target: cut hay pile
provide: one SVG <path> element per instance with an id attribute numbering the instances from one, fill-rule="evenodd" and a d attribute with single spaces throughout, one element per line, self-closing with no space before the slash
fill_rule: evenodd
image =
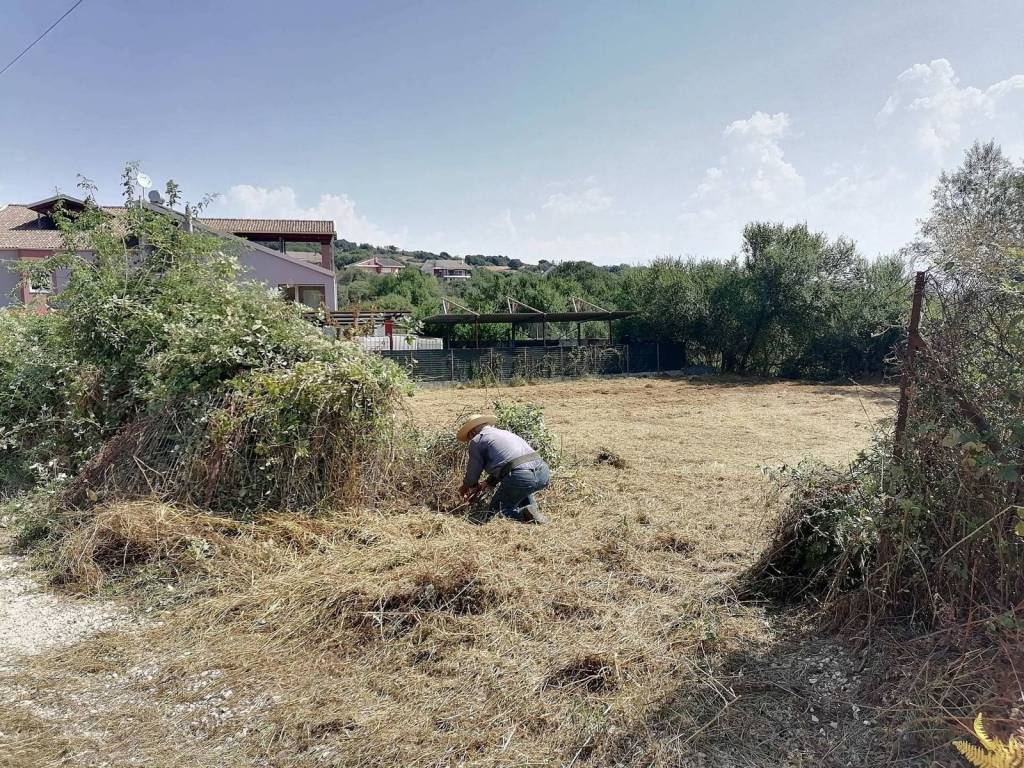
<path id="1" fill-rule="evenodd" d="M 668 533 L 657 526 L 624 521 L 608 529 L 601 521 L 576 518 L 579 507 L 564 498 L 553 502 L 567 522 L 538 529 L 500 520 L 483 526 L 429 512 L 382 515 L 369 511 L 332 514 L 290 532 L 275 520 L 221 530 L 216 522 L 157 506 L 144 512 L 134 505 L 106 507 L 65 546 L 66 573 L 84 583 L 96 583 L 93 567 L 102 567 L 107 578 L 123 578 L 128 570 L 161 561 L 175 564 L 175 586 L 190 598 L 127 648 L 116 637 L 95 644 L 89 654 L 59 662 L 64 669 L 102 667 L 116 657 L 118 668 L 155 664 L 159 671 L 135 690 L 139 697 L 189 698 L 176 681 L 203 680 L 203 696 L 230 694 L 236 705 L 259 706 L 245 716 L 186 728 L 190 741 L 214 745 L 231 736 L 245 746 L 244 759 L 276 766 L 327 764 L 353 766 L 448 764 L 498 765 L 663 760 L 673 751 L 657 745 L 651 715 L 683 685 L 712 709 L 709 659 L 727 649 L 716 637 L 731 621 L 728 603 L 710 604 L 685 565 L 689 553 L 667 545 Z M 139 719 L 127 701 L 107 714 L 141 744 L 162 742 L 160 729 L 176 725 Z M 147 755 L 162 766 L 167 754 Z"/>

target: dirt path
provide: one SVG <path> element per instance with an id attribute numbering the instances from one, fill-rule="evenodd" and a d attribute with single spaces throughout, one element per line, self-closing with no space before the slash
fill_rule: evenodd
<path id="1" fill-rule="evenodd" d="M 128 612 L 109 603 L 95 600 L 79 600 L 47 590 L 39 579 L 39 571 L 33 571 L 29 558 L 11 553 L 11 537 L 0 527 L 0 768 L 34 768 L 38 766 L 63 764 L 68 755 L 69 743 L 61 723 L 65 714 L 39 703 L 39 689 L 18 679 L 28 659 L 39 654 L 70 647 L 100 632 L 126 624 L 129 620 Z"/>
<path id="2" fill-rule="evenodd" d="M 47 591 L 33 576 L 27 558 L 10 553 L 10 537 L 0 529 L 0 673 L 14 669 L 20 657 L 71 645 L 83 638 L 114 626 L 124 618 L 124 614 L 110 605 L 94 601 L 79 601 Z M 0 693 L 4 689 L 0 679 Z"/>

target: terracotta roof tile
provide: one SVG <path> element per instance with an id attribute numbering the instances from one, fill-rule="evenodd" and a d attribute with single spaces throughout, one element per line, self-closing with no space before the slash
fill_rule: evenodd
<path id="1" fill-rule="evenodd" d="M 39 215 L 25 206 L 17 205 L 9 205 L 0 210 L 0 249 L 41 249 L 50 250 L 60 248 L 63 244 L 60 232 L 46 218 L 40 222 Z"/>
<path id="2" fill-rule="evenodd" d="M 334 222 L 329 220 L 252 219 L 230 218 L 200 218 L 201 222 L 212 229 L 223 232 L 238 234 L 289 234 L 334 235 Z"/>
<path id="3" fill-rule="evenodd" d="M 52 250 L 60 248 L 63 244 L 60 233 L 49 219 L 40 219 L 38 214 L 27 206 L 12 204 L 0 209 L 0 250 L 19 249 L 33 249 Z M 222 218 L 200 218 L 199 222 L 215 231 L 239 235 L 256 234 L 271 234 L 334 235 L 334 222 L 326 220 L 293 220 Z M 101 206 L 102 210 L 115 216 L 124 211 L 123 206 Z M 320 258 L 319 254 L 301 255 L 300 260 L 318 263 Z"/>

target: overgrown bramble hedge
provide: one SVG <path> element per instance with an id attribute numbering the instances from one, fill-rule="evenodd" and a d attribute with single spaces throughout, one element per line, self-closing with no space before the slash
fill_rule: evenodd
<path id="1" fill-rule="evenodd" d="M 935 205 L 914 248 L 930 263 L 927 310 L 922 326 L 923 346 L 909 369 L 910 407 L 902 450 L 896 452 L 890 435 L 847 470 L 798 474 L 773 543 L 749 578 L 752 587 L 772 595 L 817 592 L 831 621 L 859 629 L 899 626 L 905 636 L 916 629 L 920 635 L 906 654 L 907 682 L 886 693 L 896 717 L 914 721 L 913 731 L 924 734 L 923 724 L 933 722 L 936 739 L 943 742 L 955 716 L 968 720 L 984 708 L 1019 724 L 1019 685 L 1002 681 L 1020 680 L 1024 642 L 1024 365 L 1024 167 L 1010 163 L 993 144 L 974 146 L 961 170 L 943 175 L 934 193 Z"/>
<path id="2" fill-rule="evenodd" d="M 911 401 L 904 446 L 895 454 L 891 440 L 880 442 L 848 472 L 833 473 L 824 483 L 820 474 L 804 475 L 791 498 L 790 519 L 775 547 L 780 557 L 798 544 L 813 548 L 825 536 L 848 555 L 865 550 L 858 518 L 868 513 L 878 541 L 865 552 L 857 580 L 837 573 L 827 580 L 832 589 L 830 605 L 849 619 L 911 616 L 937 626 L 966 621 L 974 632 L 989 627 L 1019 628 L 1024 620 L 1024 365 L 1024 167 L 1013 165 L 991 144 L 972 148 L 962 169 L 943 176 L 934 194 L 935 206 L 914 248 L 929 260 L 928 307 L 921 329 L 924 345 L 910 371 Z M 772 565 L 776 572 L 822 584 L 821 576 L 806 565 L 821 566 L 809 550 L 804 557 L 787 556 Z M 815 523 L 829 522 L 821 534 L 807 538 L 799 535 Z"/>
<path id="3" fill-rule="evenodd" d="M 226 506 L 250 495 L 267 504 L 304 504 L 317 492 L 310 485 L 337 479 L 362 448 L 380 437 L 408 380 L 401 370 L 379 357 L 364 354 L 353 345 L 328 339 L 293 306 L 259 284 L 244 281 L 228 240 L 183 230 L 174 219 L 129 204 L 118 217 L 106 214 L 90 202 L 79 216 L 56 214 L 68 251 L 48 261 L 44 269 L 68 268 L 68 287 L 55 297 L 55 311 L 41 316 L 20 308 L 0 312 L 0 496 L 71 477 L 88 464 L 92 480 L 78 488 L 95 494 L 107 486 L 116 468 L 100 454 L 118 455 L 122 463 L 164 473 L 163 493 L 190 501 L 217 499 Z M 91 248 L 96 256 L 86 261 L 74 253 Z M 162 436 L 153 434 L 160 424 L 175 428 Z M 175 490 L 166 487 L 170 477 L 186 485 Z M 240 490 L 228 492 L 229 482 L 244 482 Z"/>

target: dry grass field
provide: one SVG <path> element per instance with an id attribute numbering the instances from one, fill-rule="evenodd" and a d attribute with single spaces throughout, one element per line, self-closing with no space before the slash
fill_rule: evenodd
<path id="1" fill-rule="evenodd" d="M 728 574 L 750 564 L 763 546 L 764 484 L 761 468 L 792 464 L 808 458 L 827 463 L 847 462 L 866 446 L 876 424 L 894 413 L 894 392 L 886 388 L 736 381 L 627 378 L 562 382 L 504 389 L 421 390 L 411 401 L 412 418 L 422 426 L 450 425 L 461 412 L 488 410 L 497 397 L 543 404 L 547 423 L 563 440 L 563 449 L 585 467 L 588 488 L 601 500 L 587 513 L 606 520 L 619 516 L 637 520 L 645 515 L 698 546 L 694 561 Z M 629 471 L 617 471 L 593 461 L 602 450 L 611 451 L 626 461 Z"/>
<path id="2" fill-rule="evenodd" d="M 311 521 L 269 521 L 242 531 L 184 522 L 180 512 L 152 504 L 105 511 L 104 526 L 122 531 L 143 518 L 162 532 L 179 570 L 145 623 L 26 660 L 1 680 L 0 765 L 233 766 L 864 766 L 886 747 L 862 702 L 868 685 L 861 660 L 848 648 L 809 632 L 798 613 L 771 614 L 764 606 L 741 604 L 733 596 L 734 581 L 764 547 L 766 482 L 760 468 L 813 459 L 845 462 L 870 441 L 873 426 L 893 413 L 892 391 L 886 389 L 785 383 L 626 378 L 553 383 L 499 390 L 423 389 L 407 402 L 409 418 L 422 427 L 450 427 L 458 413 L 485 409 L 498 397 L 541 402 L 549 424 L 561 438 L 567 459 L 542 501 L 552 523 L 528 527 L 501 520 L 482 525 L 426 509 L 353 511 Z M 620 457 L 619 467 L 597 460 L 602 451 Z"/>

